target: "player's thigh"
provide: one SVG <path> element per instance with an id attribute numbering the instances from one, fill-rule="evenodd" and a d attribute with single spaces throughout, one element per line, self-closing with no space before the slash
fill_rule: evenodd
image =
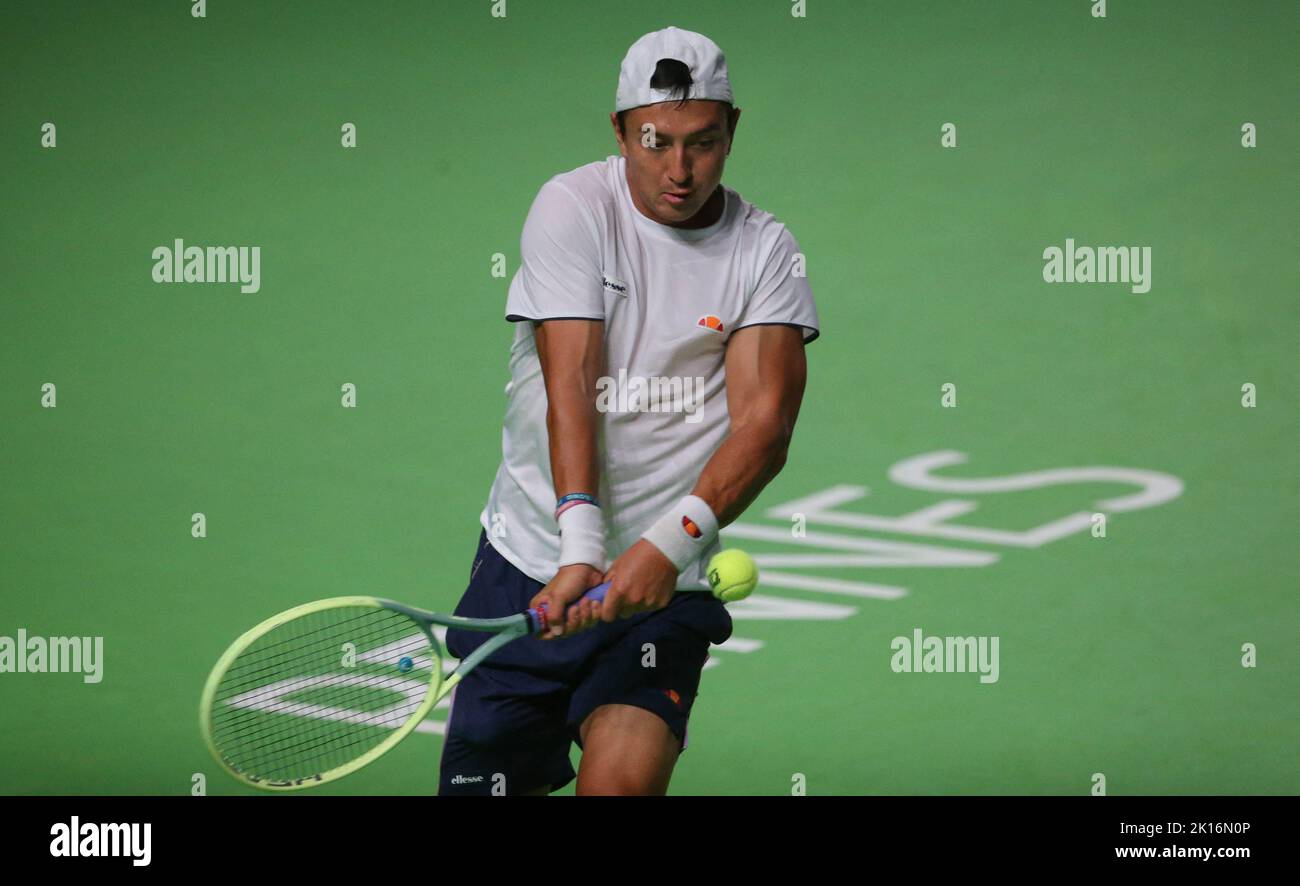
<path id="1" fill-rule="evenodd" d="M 583 749 L 576 788 L 577 795 L 662 795 L 666 793 L 680 750 L 680 741 L 660 715 L 644 708 L 626 704 L 606 704 L 598 707 L 583 721 L 580 729 Z"/>
<path id="2" fill-rule="evenodd" d="M 467 674 L 454 693 L 440 760 L 439 795 L 512 795 L 554 791 L 572 780 L 574 773 L 569 757 L 571 741 L 566 722 L 568 692 L 539 693 L 533 684 L 519 681 L 532 679 L 518 672 L 495 669 L 485 663 Z"/>
<path id="3" fill-rule="evenodd" d="M 568 721 L 577 741 L 586 750 L 586 744 L 580 728 L 594 711 L 605 705 L 633 706 L 657 715 L 679 741 L 678 748 L 684 750 L 687 742 L 687 723 L 699 690 L 702 672 L 707 661 L 711 643 L 726 638 L 719 628 L 730 628 L 729 617 L 722 611 L 723 622 L 718 621 L 719 601 L 695 599 L 676 599 L 665 609 L 638 620 L 615 641 L 606 647 L 588 667 L 573 694 Z"/>
<path id="4" fill-rule="evenodd" d="M 578 789 L 580 793 L 664 793 L 678 756 L 686 745 L 688 720 L 698 691 L 711 640 L 724 640 L 730 632 L 730 621 L 717 600 L 678 597 L 667 608 L 640 620 L 599 655 L 574 693 L 568 722 L 583 750 Z"/>

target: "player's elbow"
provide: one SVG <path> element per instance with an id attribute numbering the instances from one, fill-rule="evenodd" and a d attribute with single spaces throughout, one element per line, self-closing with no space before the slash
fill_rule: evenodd
<path id="1" fill-rule="evenodd" d="M 771 477 L 775 477 L 785 466 L 788 456 L 792 435 L 789 431 L 783 431 L 776 438 L 769 461 L 769 471 Z"/>
<path id="2" fill-rule="evenodd" d="M 758 463 L 762 464 L 768 480 L 777 475 L 786 463 L 793 435 L 793 421 L 789 420 L 778 411 L 774 410 L 765 414 L 751 414 L 737 421 L 733 421 L 731 433 L 745 436 Z"/>

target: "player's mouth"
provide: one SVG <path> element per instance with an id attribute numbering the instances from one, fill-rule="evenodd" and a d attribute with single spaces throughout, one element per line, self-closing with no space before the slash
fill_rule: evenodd
<path id="1" fill-rule="evenodd" d="M 692 192 L 687 191 L 681 194 L 677 194 L 672 192 L 662 192 L 665 200 L 674 205 L 684 204 L 689 198 Z"/>

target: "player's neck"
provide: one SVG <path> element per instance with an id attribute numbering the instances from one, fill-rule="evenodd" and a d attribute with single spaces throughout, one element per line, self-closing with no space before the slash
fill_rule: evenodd
<path id="1" fill-rule="evenodd" d="M 695 215 L 685 222 L 674 226 L 685 229 L 695 229 L 707 227 L 717 222 L 723 213 L 725 206 L 725 197 L 723 191 L 723 186 L 719 184 L 712 195 Z"/>

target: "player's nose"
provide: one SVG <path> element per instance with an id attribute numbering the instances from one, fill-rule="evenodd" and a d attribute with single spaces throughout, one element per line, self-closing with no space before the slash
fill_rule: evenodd
<path id="1" fill-rule="evenodd" d="M 685 189 L 690 187 L 691 171 L 684 148 L 680 146 L 670 153 L 668 172 L 671 181 L 678 189 Z"/>

